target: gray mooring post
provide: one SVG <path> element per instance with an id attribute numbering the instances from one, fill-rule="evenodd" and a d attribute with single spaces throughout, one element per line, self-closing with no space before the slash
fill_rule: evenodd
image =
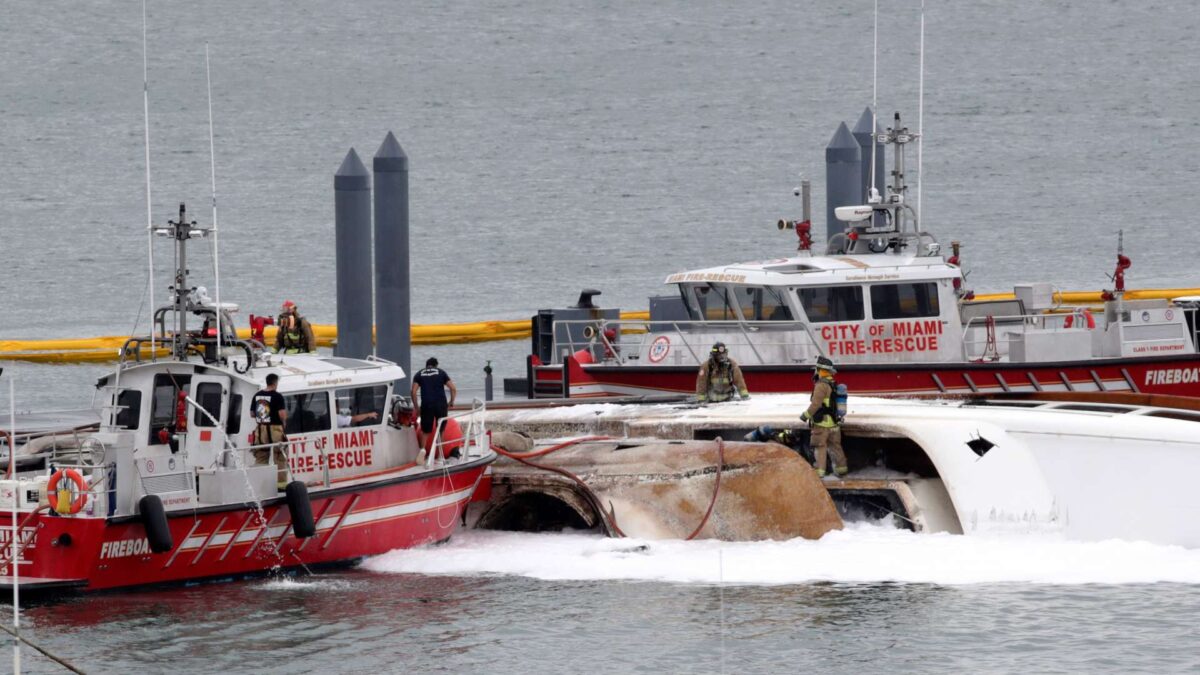
<path id="1" fill-rule="evenodd" d="M 872 140 L 875 139 L 875 186 L 881 196 L 885 194 L 884 186 L 886 182 L 885 163 L 885 145 L 878 142 L 878 134 L 880 130 L 876 119 L 875 128 L 875 134 L 872 134 L 872 109 L 868 106 L 860 117 L 854 128 L 852 133 L 859 145 L 861 154 L 861 172 L 860 176 L 861 204 L 866 204 L 869 196 L 867 189 L 870 184 L 870 175 L 872 155 Z M 876 214 L 875 218 L 882 219 L 882 215 Z M 883 223 L 875 222 L 877 226 Z"/>
<path id="2" fill-rule="evenodd" d="M 337 342 L 334 355 L 352 358 L 364 358 L 371 354 L 372 275 L 371 270 L 371 208 L 370 175 L 354 149 L 350 149 L 334 178 L 337 293 Z"/>
<path id="3" fill-rule="evenodd" d="M 408 163 L 406 154 L 390 130 L 373 159 L 374 183 L 374 247 L 376 340 L 378 356 L 400 364 L 407 377 L 398 381 L 396 386 L 402 389 L 411 375 L 411 326 Z"/>
<path id="4" fill-rule="evenodd" d="M 836 207 L 861 204 L 862 187 L 859 182 L 861 173 L 861 151 L 858 143 L 845 123 L 841 122 L 825 151 L 826 167 L 827 241 L 844 231 L 845 224 L 835 218 L 834 211 Z"/>

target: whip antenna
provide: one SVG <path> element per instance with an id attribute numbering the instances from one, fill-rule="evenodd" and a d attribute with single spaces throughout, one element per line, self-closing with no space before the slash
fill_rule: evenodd
<path id="1" fill-rule="evenodd" d="M 868 189 L 868 203 L 871 203 L 877 191 L 875 190 L 876 181 L 875 170 L 877 146 L 878 145 L 876 136 L 877 126 L 877 73 L 878 51 L 878 0 L 875 0 L 874 5 L 873 65 L 872 92 L 872 114 L 870 175 Z"/>
<path id="2" fill-rule="evenodd" d="M 11 548 L 12 586 L 14 651 L 13 656 L 13 673 L 21 673 L 20 641 L 19 578 L 20 550 L 18 543 L 20 529 L 17 522 L 18 500 L 18 490 L 13 489 L 13 502 L 11 510 Z M 17 477 L 15 469 L 15 383 L 14 379 L 9 378 L 9 404 L 10 408 L 8 437 L 9 443 L 9 478 L 15 481 Z"/>
<path id="3" fill-rule="evenodd" d="M 217 358 L 220 362 L 223 339 L 221 316 L 222 312 L 220 297 L 218 227 L 217 204 L 217 194 L 215 176 L 215 151 L 213 125 L 211 82 L 211 75 L 209 53 L 209 45 L 206 41 L 205 46 L 206 80 L 207 87 L 210 153 L 211 186 L 212 204 L 212 220 L 213 254 L 216 313 Z"/>
<path id="4" fill-rule="evenodd" d="M 147 227 L 149 267 L 149 295 L 151 299 L 152 317 L 150 321 L 151 345 L 151 358 L 156 360 L 156 340 L 154 327 L 153 310 L 155 300 L 154 285 L 153 227 L 152 220 L 150 149 L 149 120 L 148 89 L 146 0 L 142 1 L 143 34 L 143 81 L 144 115 L 144 131 Z"/>
<path id="5" fill-rule="evenodd" d="M 922 202 L 923 167 L 922 163 L 923 147 L 923 88 L 924 74 L 925 8 L 925 0 L 921 1 L 920 29 L 919 64 L 919 91 L 918 114 L 917 151 L 917 205 L 915 221 L 915 231 L 920 232 L 923 217 Z"/>

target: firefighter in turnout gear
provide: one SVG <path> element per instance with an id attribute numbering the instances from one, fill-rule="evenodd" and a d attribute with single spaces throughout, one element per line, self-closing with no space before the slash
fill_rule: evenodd
<path id="1" fill-rule="evenodd" d="M 822 356 L 817 359 L 813 375 L 814 385 L 809 408 L 799 416 L 801 421 L 809 424 L 811 431 L 811 445 L 815 454 L 817 475 L 823 477 L 826 473 L 826 463 L 827 453 L 832 456 L 833 470 L 836 475 L 842 476 L 848 473 L 847 461 L 841 443 L 841 422 L 834 404 L 834 393 L 837 386 L 833 376 L 837 373 L 833 363 L 829 358 Z"/>
<path id="2" fill-rule="evenodd" d="M 311 326 L 306 318 L 300 315 L 294 302 L 288 300 L 283 303 L 280 314 L 276 322 L 278 329 L 275 342 L 275 350 L 278 353 L 290 354 L 316 352 L 316 344 Z"/>
<path id="3" fill-rule="evenodd" d="M 722 402 L 731 399 L 736 392 L 743 400 L 750 397 L 739 365 L 729 357 L 727 347 L 720 341 L 712 346 L 709 359 L 703 363 L 698 374 L 696 388 L 696 395 L 699 402 Z"/>

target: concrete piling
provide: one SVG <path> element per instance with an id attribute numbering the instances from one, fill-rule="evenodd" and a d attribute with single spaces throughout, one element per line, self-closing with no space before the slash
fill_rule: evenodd
<path id="1" fill-rule="evenodd" d="M 374 251 L 376 343 L 378 356 L 397 363 L 411 377 L 411 307 L 408 162 L 407 157 L 394 135 L 389 131 L 373 159 L 374 185 Z M 401 387 L 410 380 L 406 378 L 396 384 Z"/>
<path id="2" fill-rule="evenodd" d="M 850 131 L 846 124 L 841 122 L 825 151 L 826 164 L 827 240 L 843 232 L 846 224 L 836 219 L 834 211 L 836 207 L 862 204 L 861 168 L 862 154 L 859 144 Z"/>
<path id="3" fill-rule="evenodd" d="M 371 244 L 371 208 L 370 175 L 354 149 L 350 149 L 334 178 L 335 204 L 335 233 L 337 288 L 337 321 L 338 337 L 334 355 L 352 358 L 363 358 L 371 354 L 372 299 Z"/>

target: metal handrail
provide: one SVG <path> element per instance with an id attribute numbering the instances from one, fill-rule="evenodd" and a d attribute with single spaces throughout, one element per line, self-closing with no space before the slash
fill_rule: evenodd
<path id="1" fill-rule="evenodd" d="M 467 423 L 464 429 L 460 424 L 463 435 L 461 441 L 463 448 L 457 463 L 461 463 L 467 461 L 470 454 L 468 448 L 472 446 L 488 448 L 485 441 L 487 433 L 484 421 L 484 413 L 486 413 L 486 402 L 474 397 L 470 410 L 452 415 L 437 421 L 434 428 L 434 435 L 430 450 L 425 461 L 425 467 L 431 467 L 436 457 L 440 456 L 445 464 L 449 464 L 451 459 L 446 457 L 444 453 L 444 447 L 455 441 L 441 441 L 441 435 L 445 420 L 467 418 Z"/>
<path id="2" fill-rule="evenodd" d="M 689 334 L 696 334 L 698 329 L 704 329 L 705 334 L 724 331 L 741 333 L 745 342 L 759 364 L 766 363 L 759 347 L 775 344 L 786 346 L 801 344 L 816 355 L 824 355 L 824 351 L 813 332 L 810 324 L 803 321 L 706 321 L 698 320 L 674 321 L 623 320 L 597 319 L 593 320 L 558 320 L 553 322 L 552 359 L 559 361 L 563 346 L 572 352 L 600 345 L 613 357 L 618 365 L 625 365 L 630 359 L 621 349 L 629 345 L 611 342 L 606 334 L 606 328 L 615 327 L 618 334 L 641 334 L 641 342 L 634 343 L 634 351 L 639 351 L 648 336 L 657 334 L 651 328 L 658 327 L 672 331 L 680 336 L 682 345 L 697 363 L 703 362 L 702 353 L 698 353 L 688 339 Z M 802 332 L 807 340 L 802 344 L 790 339 L 774 343 L 752 338 L 748 331 L 768 328 L 780 332 Z M 594 327 L 593 337 L 584 342 L 578 342 L 572 338 L 571 326 L 587 326 Z"/>
<path id="3" fill-rule="evenodd" d="M 1007 321 L 1016 324 L 1019 320 L 1022 334 L 1027 330 L 1029 326 L 1037 326 L 1043 329 L 1047 328 L 1048 324 L 1063 324 L 1067 317 L 1073 316 L 1079 312 L 1073 311 L 1071 312 L 1041 313 L 1030 313 L 1014 315 L 1004 315 L 994 316 L 990 315 L 973 317 L 967 320 L 962 326 L 962 352 L 964 359 L 970 360 L 973 356 L 968 350 L 968 346 L 987 342 L 987 340 L 972 340 L 967 337 L 969 331 L 973 329 L 986 328 L 986 323 L 989 318 L 995 321 Z M 997 335 L 996 341 L 997 345 L 1002 342 L 1008 344 L 1012 342 L 1011 338 L 1000 339 Z"/>

